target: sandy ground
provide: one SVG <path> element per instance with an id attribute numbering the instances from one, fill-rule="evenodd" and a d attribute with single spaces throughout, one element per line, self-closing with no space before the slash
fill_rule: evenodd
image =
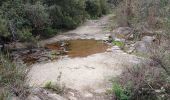
<path id="1" fill-rule="evenodd" d="M 114 77 L 121 74 L 122 70 L 126 67 L 132 66 L 140 62 L 140 58 L 136 57 L 137 56 L 127 54 L 120 50 L 116 45 L 106 52 L 91 55 L 87 57 L 78 58 L 80 57 L 74 58 L 67 58 L 69 57 L 62 58 L 57 61 L 49 63 L 43 64 L 39 64 L 33 65 L 29 73 L 28 72 L 29 81 L 29 85 L 37 87 L 35 86 L 41 87 L 45 84 L 50 81 L 53 82 L 58 82 L 58 77 L 60 77 L 60 83 L 64 83 L 66 87 L 75 90 L 79 91 L 82 95 L 81 99 L 77 99 L 80 100 L 108 100 L 106 99 L 100 99 L 101 97 L 97 98 L 99 99 L 94 99 L 93 94 L 96 93 L 102 93 L 106 90 L 111 87 L 111 83 L 109 80 Z M 70 31 L 61 35 L 56 36 L 50 39 L 43 41 L 40 42 L 43 44 L 52 43 L 60 40 L 71 39 L 78 39 L 76 38 L 87 39 L 92 38 L 96 39 L 101 40 L 105 37 L 105 32 L 106 34 L 107 30 L 104 30 L 109 22 L 111 15 L 109 15 L 97 20 L 89 21 L 87 22 L 83 25 L 72 31 Z M 92 98 L 90 99 L 83 99 L 85 98 Z"/>

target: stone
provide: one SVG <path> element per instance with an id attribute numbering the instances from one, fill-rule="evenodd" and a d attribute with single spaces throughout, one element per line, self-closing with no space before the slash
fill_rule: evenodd
<path id="1" fill-rule="evenodd" d="M 92 98 L 93 96 L 93 94 L 88 92 L 86 92 L 82 95 L 86 98 Z"/>
<path id="2" fill-rule="evenodd" d="M 147 52 L 148 51 L 146 46 L 145 42 L 141 41 L 137 41 L 139 42 L 136 42 L 135 46 L 135 50 L 138 52 Z"/>
<path id="3" fill-rule="evenodd" d="M 66 99 L 59 95 L 46 90 L 41 88 L 35 88 L 33 89 L 32 89 L 31 93 L 26 100 L 66 100 Z M 39 99 L 40 98 L 42 99 Z"/>
<path id="4" fill-rule="evenodd" d="M 16 49 L 26 48 L 26 46 L 24 44 L 17 42 L 14 44 Z"/>
<path id="5" fill-rule="evenodd" d="M 21 100 L 17 97 L 11 97 L 11 99 L 9 100 Z"/>
<path id="6" fill-rule="evenodd" d="M 98 89 L 94 91 L 94 92 L 98 94 L 102 94 L 106 93 L 106 89 Z"/>
<path id="7" fill-rule="evenodd" d="M 79 100 L 75 97 L 71 96 L 67 98 L 69 98 L 69 100 Z"/>
<path id="8" fill-rule="evenodd" d="M 52 100 L 67 100 L 59 95 L 53 93 L 49 93 L 48 95 L 51 99 L 52 97 Z"/>
<path id="9" fill-rule="evenodd" d="M 142 38 L 141 41 L 136 42 L 135 45 L 135 50 L 138 52 L 146 53 L 149 52 L 149 49 L 152 43 L 154 43 L 155 37 L 150 36 L 146 36 Z"/>
<path id="10" fill-rule="evenodd" d="M 39 96 L 32 95 L 28 96 L 29 97 L 25 100 L 42 100 L 38 97 Z"/>
<path id="11" fill-rule="evenodd" d="M 133 35 L 131 35 L 133 31 L 133 29 L 129 27 L 121 27 L 117 28 L 117 29 L 113 31 L 112 38 L 116 38 L 114 37 L 119 38 L 120 38 L 123 39 L 121 38 L 126 39 L 131 36 L 132 39 L 133 37 Z"/>
<path id="12" fill-rule="evenodd" d="M 128 54 L 129 52 L 129 54 L 134 52 L 135 50 L 135 46 L 134 48 L 133 46 L 129 48 L 127 52 Z"/>
<path id="13" fill-rule="evenodd" d="M 115 38 L 114 41 L 125 42 L 126 40 L 122 38 Z"/>
<path id="14" fill-rule="evenodd" d="M 156 38 L 152 36 L 144 36 L 141 41 L 143 41 L 143 42 L 151 44 Z"/>

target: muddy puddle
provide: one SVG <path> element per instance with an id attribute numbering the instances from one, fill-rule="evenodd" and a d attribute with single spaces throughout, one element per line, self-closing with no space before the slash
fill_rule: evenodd
<path id="1" fill-rule="evenodd" d="M 105 43 L 103 41 L 93 40 L 81 39 L 77 39 L 79 40 L 74 40 L 64 41 L 59 43 L 55 43 L 46 45 L 47 48 L 52 50 L 56 50 L 63 51 L 63 53 L 66 52 L 64 53 L 70 57 L 84 57 L 94 54 L 99 53 L 107 51 L 106 50 L 109 46 Z"/>
<path id="2" fill-rule="evenodd" d="M 105 52 L 109 46 L 105 43 L 102 41 L 93 40 L 81 39 L 77 39 L 79 40 L 74 40 L 62 41 L 50 44 L 45 45 L 45 47 L 41 48 L 32 49 L 28 50 L 17 51 L 13 52 L 13 56 L 15 61 L 20 61 L 24 63 L 29 65 L 42 62 L 46 62 L 56 60 L 60 57 L 62 56 L 75 57 L 85 57 L 93 54 Z"/>

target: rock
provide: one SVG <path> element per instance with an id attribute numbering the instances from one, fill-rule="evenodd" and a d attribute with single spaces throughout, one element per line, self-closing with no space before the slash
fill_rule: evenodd
<path id="1" fill-rule="evenodd" d="M 29 97 L 25 100 L 41 100 L 38 96 L 34 95 L 32 95 L 28 96 Z"/>
<path id="2" fill-rule="evenodd" d="M 79 100 L 75 97 L 71 96 L 67 98 L 69 98 L 69 100 Z"/>
<path id="3" fill-rule="evenodd" d="M 145 42 L 146 43 L 150 44 L 157 38 L 150 36 L 144 36 L 141 41 Z"/>
<path id="4" fill-rule="evenodd" d="M 14 44 L 16 49 L 26 48 L 26 46 L 24 44 L 17 42 Z"/>
<path id="5" fill-rule="evenodd" d="M 57 94 L 51 92 L 41 88 L 34 88 L 36 89 L 32 89 L 31 93 L 26 100 L 66 100 L 66 99 Z"/>
<path id="6" fill-rule="evenodd" d="M 103 41 L 107 43 L 111 43 L 113 40 L 112 36 L 110 35 L 112 34 L 106 34 L 104 38 L 103 37 Z"/>
<path id="7" fill-rule="evenodd" d="M 141 41 L 139 41 L 135 43 L 135 50 L 138 52 L 147 52 L 148 50 L 146 46 L 145 42 Z"/>
<path id="8" fill-rule="evenodd" d="M 47 57 L 40 57 L 38 60 L 38 62 L 48 61 L 49 58 Z"/>
<path id="9" fill-rule="evenodd" d="M 154 32 L 153 31 L 148 29 L 149 28 L 144 27 L 140 27 L 142 28 L 138 30 L 141 31 L 144 36 L 146 35 L 149 36 L 153 36 L 154 34 Z"/>
<path id="10" fill-rule="evenodd" d="M 149 49 L 152 43 L 154 43 L 155 38 L 150 36 L 146 36 L 142 38 L 141 41 L 136 42 L 135 45 L 135 50 L 138 52 L 146 53 L 149 52 Z"/>
<path id="11" fill-rule="evenodd" d="M 106 93 L 106 89 L 98 89 L 94 91 L 94 92 L 98 94 L 102 94 Z"/>
<path id="12" fill-rule="evenodd" d="M 9 100 L 21 100 L 17 97 L 11 97 L 11 99 Z"/>
<path id="13" fill-rule="evenodd" d="M 67 100 L 65 99 L 59 95 L 53 93 L 49 93 L 48 96 L 53 100 Z"/>
<path id="14" fill-rule="evenodd" d="M 86 92 L 82 95 L 86 98 L 92 98 L 93 96 L 93 94 L 88 92 Z"/>
<path id="15" fill-rule="evenodd" d="M 131 35 L 133 31 L 133 29 L 129 27 L 119 27 L 119 28 L 113 31 L 112 38 L 116 38 L 114 37 L 119 38 L 123 39 L 121 38 L 126 39 L 131 36 L 132 39 L 134 37 Z"/>
<path id="16" fill-rule="evenodd" d="M 133 46 L 129 48 L 127 52 L 128 53 L 133 53 L 135 50 L 135 46 L 134 48 Z"/>
<path id="17" fill-rule="evenodd" d="M 126 39 L 120 38 L 116 38 L 113 40 L 121 42 L 125 42 Z"/>

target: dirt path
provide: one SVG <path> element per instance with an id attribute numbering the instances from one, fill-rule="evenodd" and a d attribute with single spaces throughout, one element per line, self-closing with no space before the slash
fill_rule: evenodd
<path id="1" fill-rule="evenodd" d="M 56 42 L 57 41 L 63 40 L 76 39 L 90 39 L 103 40 L 105 36 L 106 33 L 109 33 L 109 30 L 107 29 L 108 27 L 110 18 L 111 18 L 115 15 L 110 14 L 112 15 L 108 15 L 103 17 L 98 20 L 89 20 L 82 25 L 78 27 L 74 30 L 64 33 L 62 33 L 52 38 L 45 40 L 41 41 L 40 43 L 43 45 Z"/>
<path id="2" fill-rule="evenodd" d="M 121 74 L 122 70 L 126 67 L 131 66 L 140 62 L 140 58 L 136 57 L 137 56 L 127 54 L 120 50 L 118 47 L 115 46 L 103 53 L 94 54 L 86 57 L 67 58 L 69 57 L 62 58 L 57 61 L 49 63 L 43 64 L 39 64 L 33 65 L 28 75 L 29 79 L 29 84 L 36 87 L 36 86 L 41 87 L 48 82 L 57 82 L 58 77 L 60 77 L 60 83 L 64 83 L 67 88 L 71 89 L 66 96 L 68 98 L 73 98 L 69 100 L 110 100 L 109 98 L 105 97 L 105 93 L 107 89 L 111 87 L 111 83 L 109 80 L 114 77 Z M 52 43 L 60 40 L 71 39 L 89 39 L 93 38 L 99 40 L 100 40 L 104 39 L 105 35 L 104 33 L 106 33 L 109 31 L 104 29 L 106 29 L 110 19 L 111 15 L 102 18 L 98 20 L 89 21 L 87 22 L 83 25 L 74 30 L 57 36 L 52 38 L 45 41 L 41 41 L 41 45 L 42 44 Z"/>

